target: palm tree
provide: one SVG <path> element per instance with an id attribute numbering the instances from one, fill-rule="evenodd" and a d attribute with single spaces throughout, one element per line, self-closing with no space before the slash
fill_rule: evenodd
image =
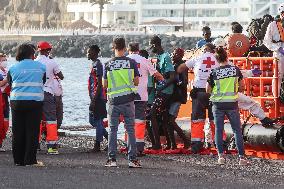
<path id="1" fill-rule="evenodd" d="M 99 33 L 101 33 L 102 18 L 102 11 L 104 7 L 105 4 L 109 4 L 111 0 L 91 0 L 92 4 L 92 6 L 96 4 L 98 4 L 100 9 L 100 18 L 99 29 Z"/>

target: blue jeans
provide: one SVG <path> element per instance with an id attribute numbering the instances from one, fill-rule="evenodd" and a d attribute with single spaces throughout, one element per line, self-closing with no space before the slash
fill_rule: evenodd
<path id="1" fill-rule="evenodd" d="M 127 143 L 128 149 L 128 159 L 131 160 L 135 160 L 136 158 L 136 146 L 135 131 L 134 127 L 135 121 L 135 110 L 134 101 L 130 101 L 132 102 L 124 103 L 126 104 L 112 105 L 110 104 L 108 108 L 108 117 L 110 129 L 109 133 L 108 150 L 108 155 L 110 159 L 116 159 L 117 145 L 117 134 L 119 122 L 119 119 L 120 115 L 123 115 L 125 123 L 125 128 L 128 135 L 128 139 Z"/>
<path id="2" fill-rule="evenodd" d="M 96 127 L 96 141 L 98 142 L 102 142 L 103 140 L 103 136 L 107 135 L 108 134 L 106 130 L 103 125 L 103 119 L 95 119 L 92 112 L 90 112 L 89 115 L 89 122 L 95 129 Z"/>
<path id="3" fill-rule="evenodd" d="M 213 109 L 214 122 L 216 127 L 215 132 L 215 140 L 219 156 L 223 154 L 223 136 L 224 124 L 225 114 L 229 120 L 234 134 L 236 145 L 238 150 L 239 156 L 243 156 L 244 154 L 244 150 L 243 137 L 241 129 L 241 125 L 240 118 L 239 109 L 229 110 L 225 110 L 217 109 L 217 107 L 213 105 L 212 111 Z"/>

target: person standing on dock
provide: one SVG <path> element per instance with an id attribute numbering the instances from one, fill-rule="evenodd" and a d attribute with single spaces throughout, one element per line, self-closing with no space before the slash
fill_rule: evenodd
<path id="1" fill-rule="evenodd" d="M 206 109 L 208 109 L 208 115 L 210 123 L 210 127 L 213 135 L 214 135 L 215 127 L 213 120 L 214 119 L 212 113 L 211 107 L 209 101 L 210 94 L 206 93 L 206 89 L 207 79 L 208 79 L 212 69 L 219 67 L 219 65 L 214 55 L 214 44 L 208 43 L 203 46 L 203 54 L 195 58 L 193 58 L 180 65 L 177 72 L 181 73 L 188 69 L 193 69 L 194 75 L 193 88 L 190 92 L 190 94 L 192 101 L 191 126 L 191 151 L 194 153 L 200 153 L 203 147 L 205 138 L 204 133 L 204 128 L 206 120 Z"/>
<path id="2" fill-rule="evenodd" d="M 263 41 L 264 44 L 269 50 L 274 51 L 274 56 L 279 60 L 278 63 L 278 71 L 279 75 L 278 80 L 278 86 L 275 86 L 275 80 L 272 81 L 273 90 L 273 94 L 278 96 L 279 98 L 280 92 L 281 83 L 284 73 L 284 3 L 282 3 L 278 8 L 278 12 L 280 15 L 280 19 L 274 21 L 269 24 Z"/>
<path id="3" fill-rule="evenodd" d="M 52 45 L 45 41 L 42 41 L 38 43 L 38 50 L 40 54 L 36 59 L 36 61 L 40 62 L 46 66 L 46 82 L 44 86 L 44 93 L 43 116 L 43 122 L 46 127 L 46 135 L 47 153 L 50 154 L 58 154 L 58 144 L 57 146 L 58 138 L 57 118 L 56 109 L 56 99 L 55 88 L 57 84 L 56 82 L 55 84 L 55 80 L 57 77 L 61 80 L 65 79 L 57 63 L 49 56 L 52 49 Z"/>
<path id="4" fill-rule="evenodd" d="M 139 45 L 140 44 L 132 42 L 134 43 L 129 43 L 128 48 L 129 55 L 126 57 L 128 57 L 136 61 L 138 66 L 138 70 L 140 75 L 139 80 L 139 85 L 137 86 L 137 90 L 138 94 L 137 95 L 134 103 L 135 105 L 135 128 L 136 142 L 138 154 L 140 156 L 144 155 L 143 154 L 145 144 L 144 140 L 146 127 L 146 110 L 148 98 L 147 86 L 148 84 L 148 76 L 152 76 L 158 81 L 164 80 L 163 76 L 161 75 L 147 59 L 139 55 Z"/>
<path id="5" fill-rule="evenodd" d="M 151 118 L 151 122 L 155 139 L 155 144 L 152 149 L 158 150 L 162 149 L 160 138 L 160 132 L 158 120 L 160 117 L 162 120 L 162 126 L 164 134 L 166 137 L 167 145 L 165 149 L 167 150 L 172 149 L 176 149 L 175 139 L 173 135 L 168 134 L 173 133 L 174 127 L 170 124 L 168 124 L 168 112 L 170 104 L 170 99 L 173 93 L 174 84 L 175 78 L 175 72 L 169 52 L 165 52 L 162 46 L 161 39 L 159 36 L 156 35 L 151 38 L 150 43 L 151 48 L 153 53 L 157 55 L 157 59 L 156 68 L 161 75 L 166 79 L 157 83 L 155 100 L 151 109 L 150 113 Z"/>
<path id="6" fill-rule="evenodd" d="M 127 132 L 128 136 L 128 152 L 129 168 L 141 168 L 140 162 L 136 158 L 137 154 L 136 153 L 137 149 L 136 146 L 135 131 L 134 127 L 135 123 L 135 109 L 134 100 L 137 93 L 136 87 L 139 83 L 139 72 L 137 67 L 137 63 L 133 60 L 125 56 L 126 47 L 125 40 L 126 39 L 118 37 L 113 40 L 113 49 L 115 53 L 115 57 L 113 58 L 105 64 L 104 77 L 104 87 L 107 88 L 108 106 L 108 115 L 110 131 L 109 130 L 108 153 L 108 160 L 105 166 L 108 167 L 117 167 L 116 159 L 117 147 L 117 134 L 119 123 L 119 119 L 120 115 L 123 115 L 125 123 L 125 128 Z"/>
<path id="7" fill-rule="evenodd" d="M 91 101 L 89 108 L 89 121 L 92 126 L 96 128 L 96 139 L 95 144 L 93 150 L 93 152 L 99 152 L 101 151 L 100 147 L 104 136 L 107 140 L 108 138 L 108 133 L 105 128 L 103 124 L 103 119 L 107 117 L 106 104 L 106 96 L 105 91 L 102 85 L 103 70 L 103 66 L 101 62 L 98 58 L 98 55 L 100 51 L 100 49 L 97 45 L 93 45 L 88 48 L 87 52 L 87 56 L 88 60 L 92 60 L 92 64 L 90 73 L 88 81 L 88 88 L 89 94 Z"/>
<path id="8" fill-rule="evenodd" d="M 18 47 L 16 55 L 16 60 L 19 61 L 10 68 L 8 72 L 7 79 L 11 87 L 11 93 L 10 98 L 12 117 L 12 131 L 13 135 L 12 140 L 12 151 L 15 165 L 22 166 L 28 165 L 43 166 L 43 162 L 38 162 L 36 157 L 40 125 L 42 114 L 42 109 L 44 97 L 43 85 L 44 85 L 46 79 L 45 75 L 47 67 L 39 62 L 33 61 L 35 51 L 30 44 L 23 44 Z"/>
<path id="9" fill-rule="evenodd" d="M 235 140 L 239 155 L 239 165 L 248 165 L 249 161 L 245 158 L 243 138 L 242 134 L 241 127 L 240 115 L 238 105 L 238 98 L 239 84 L 243 77 L 241 72 L 238 67 L 229 65 L 227 53 L 223 47 L 217 47 L 215 55 L 218 62 L 220 66 L 212 70 L 208 80 L 208 83 L 206 87 L 206 92 L 211 94 L 210 100 L 213 104 L 212 111 L 216 127 L 215 132 L 215 141 L 217 148 L 219 158 L 218 161 L 219 164 L 225 164 L 225 159 L 224 154 L 223 143 L 224 121 L 226 115 L 229 120 L 234 134 Z"/>

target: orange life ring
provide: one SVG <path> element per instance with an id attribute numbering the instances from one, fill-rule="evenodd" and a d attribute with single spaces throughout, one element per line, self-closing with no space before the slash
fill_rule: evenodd
<path id="1" fill-rule="evenodd" d="M 226 36 L 227 42 L 228 56 L 231 57 L 240 57 L 244 55 L 244 53 L 245 53 L 249 50 L 250 44 L 248 37 L 243 34 L 242 34 L 236 33 L 238 34 L 232 34 L 227 37 Z"/>

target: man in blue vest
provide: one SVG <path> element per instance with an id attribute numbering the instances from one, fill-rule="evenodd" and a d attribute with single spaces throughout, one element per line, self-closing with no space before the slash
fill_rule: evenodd
<path id="1" fill-rule="evenodd" d="M 126 46 L 124 38 L 116 38 L 113 42 L 113 48 L 115 52 L 115 57 L 106 63 L 105 67 L 104 76 L 104 87 L 107 88 L 107 94 L 109 106 L 108 111 L 109 126 L 110 126 L 108 146 L 108 160 L 105 166 L 108 167 L 117 167 L 116 161 L 117 141 L 117 132 L 119 123 L 119 119 L 120 115 L 123 115 L 125 122 L 125 128 L 127 132 L 128 136 L 128 152 L 129 168 L 141 168 L 140 162 L 136 158 L 136 143 L 134 126 L 135 122 L 135 110 L 134 101 L 136 94 L 137 90 L 135 86 L 138 86 L 139 82 L 139 72 L 137 67 L 137 63 L 133 60 L 125 56 Z"/>

